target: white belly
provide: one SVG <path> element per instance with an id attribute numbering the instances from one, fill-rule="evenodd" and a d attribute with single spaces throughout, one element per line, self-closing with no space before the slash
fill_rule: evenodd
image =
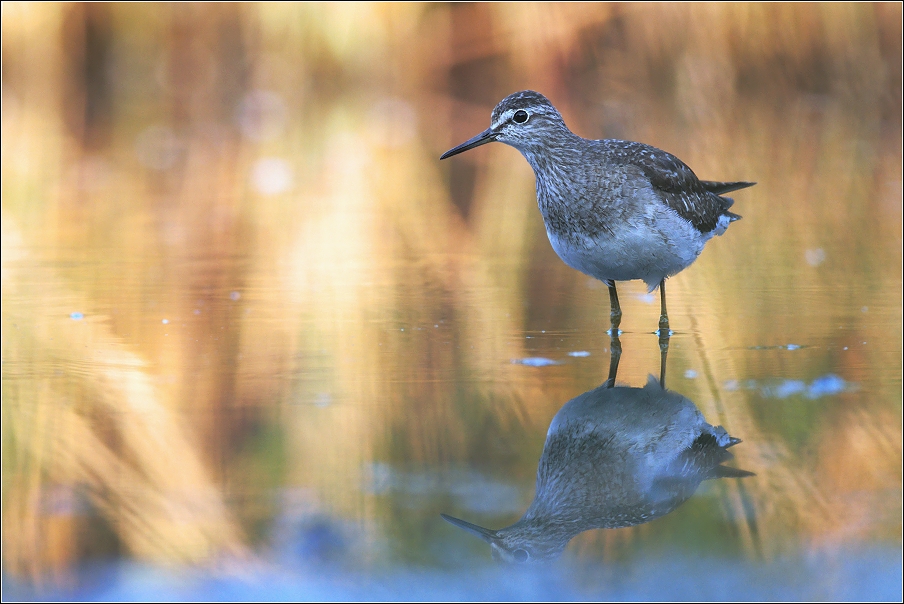
<path id="1" fill-rule="evenodd" d="M 578 234 L 558 235 L 547 228 L 547 233 L 552 247 L 566 264 L 586 274 L 603 281 L 609 280 L 622 281 L 641 279 L 646 283 L 651 291 L 665 278 L 676 274 L 691 264 L 697 257 L 712 234 L 701 234 L 689 223 L 675 214 L 674 217 L 646 217 L 634 223 L 624 223 L 613 228 L 613 233 L 603 233 L 594 237 Z"/>

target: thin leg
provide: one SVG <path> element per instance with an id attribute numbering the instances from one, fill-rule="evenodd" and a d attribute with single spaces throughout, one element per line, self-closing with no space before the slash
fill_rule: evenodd
<path id="1" fill-rule="evenodd" d="M 618 337 L 620 321 L 622 317 L 622 313 L 618 299 L 615 283 L 612 279 L 606 282 L 609 290 L 611 313 L 610 312 L 611 333 L 614 337 Z"/>
<path id="2" fill-rule="evenodd" d="M 666 389 L 666 362 L 669 346 L 670 333 L 667 327 L 665 330 L 660 330 L 659 339 L 659 343 L 661 354 L 661 361 L 660 382 L 661 388 Z"/>
<path id="3" fill-rule="evenodd" d="M 659 333 L 661 337 L 665 333 L 667 337 L 670 334 L 669 323 L 666 305 L 665 279 L 663 279 L 659 286 L 661 297 L 661 315 L 659 321 Z"/>
<path id="4" fill-rule="evenodd" d="M 606 384 L 607 388 L 611 388 L 615 386 L 616 376 L 622 349 L 618 335 L 617 327 L 612 332 L 611 338 L 610 355 L 610 364 L 608 378 Z"/>

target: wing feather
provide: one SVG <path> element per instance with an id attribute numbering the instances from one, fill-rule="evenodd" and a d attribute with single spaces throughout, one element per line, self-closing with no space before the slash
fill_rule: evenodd
<path id="1" fill-rule="evenodd" d="M 640 143 L 617 141 L 607 141 L 613 151 L 613 157 L 638 167 L 647 178 L 654 189 L 658 191 L 663 202 L 692 224 L 699 232 L 708 233 L 716 229 L 721 216 L 728 215 L 732 221 L 741 217 L 727 211 L 733 204 L 733 199 L 721 197 L 721 194 L 751 186 L 756 183 L 742 182 L 727 182 L 701 181 L 687 165 L 675 156 L 654 147 Z"/>

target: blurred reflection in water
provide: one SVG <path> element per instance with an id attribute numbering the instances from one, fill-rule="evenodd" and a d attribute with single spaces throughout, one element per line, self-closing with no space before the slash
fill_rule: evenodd
<path id="1" fill-rule="evenodd" d="M 91 564 L 199 574 L 225 559 L 268 556 L 292 560 L 292 596 L 374 599 L 373 591 L 312 592 L 298 568 L 325 582 L 320 566 L 343 560 L 333 585 L 347 585 L 349 568 L 367 577 L 398 571 L 401 598 L 476 599 L 474 592 L 412 592 L 408 573 L 438 572 L 459 561 L 437 535 L 457 535 L 467 548 L 484 546 L 436 517 L 443 509 L 494 527 L 527 507 L 545 430 L 562 403 L 600 383 L 606 293 L 554 256 L 535 208 L 534 176 L 504 148 L 479 150 L 448 167 L 436 159 L 513 89 L 542 90 L 581 133 L 644 141 L 677 154 L 704 174 L 749 174 L 757 179 L 734 235 L 668 284 L 675 327 L 670 385 L 693 400 L 710 422 L 732 428 L 746 443 L 731 450 L 758 479 L 708 482 L 676 514 L 620 531 L 585 531 L 567 547 L 578 561 L 604 559 L 613 576 L 650 577 L 650 547 L 682 561 L 700 553 L 737 565 L 735 584 L 761 585 L 763 568 L 787 569 L 787 557 L 800 562 L 768 599 L 854 599 L 865 594 L 825 588 L 826 563 L 854 589 L 875 585 L 852 571 L 901 548 L 901 4 L 250 4 L 68 4 L 2 3 L 2 424 L 2 578 L 42 588 L 70 587 Z M 654 363 L 652 338 L 636 332 L 658 310 L 630 287 L 623 298 L 632 353 L 618 370 L 622 380 L 639 386 Z M 677 583 L 671 571 L 606 595 L 611 599 L 678 599 L 642 588 Z M 712 574 L 686 572 L 686 599 L 724 598 L 725 571 L 710 591 L 696 589 Z M 565 591 L 494 592 L 499 599 L 569 599 Z M 464 582 L 438 573 L 433 587 L 476 583 L 469 568 Z M 202 580 L 196 599 L 220 599 Z M 269 578 L 254 599 L 275 599 Z M 102 590 L 106 600 L 131 599 Z"/>
<path id="2" fill-rule="evenodd" d="M 678 393 L 665 389 L 665 353 L 662 357 L 661 382 L 651 375 L 643 388 L 614 385 L 620 346 L 615 345 L 609 379 L 604 384 L 569 401 L 554 417 L 548 431 L 537 473 L 536 495 L 526 512 L 514 525 L 498 530 L 491 530 L 445 515 L 447 521 L 483 539 L 491 545 L 493 558 L 511 562 L 526 562 L 558 557 L 572 538 L 584 531 L 600 528 L 620 528 L 649 522 L 671 512 L 691 497 L 704 479 L 752 477 L 751 472 L 720 465 L 734 456 L 726 450 L 742 441 L 730 436 L 723 427 L 710 425 L 693 402 Z"/>

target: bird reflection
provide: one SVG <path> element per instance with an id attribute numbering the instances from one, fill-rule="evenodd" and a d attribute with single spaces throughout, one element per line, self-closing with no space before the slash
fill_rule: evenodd
<path id="1" fill-rule="evenodd" d="M 491 530 L 442 514 L 445 520 L 481 538 L 490 544 L 494 558 L 510 562 L 524 562 L 554 558 L 560 555 L 570 540 L 583 531 L 600 528 L 620 528 L 648 522 L 671 512 L 691 497 L 703 480 L 719 478 L 740 478 L 754 475 L 750 472 L 720 465 L 734 456 L 726 449 L 742 441 L 729 435 L 723 427 L 709 424 L 691 400 L 664 388 L 667 343 L 663 350 L 659 381 L 651 375 L 643 388 L 614 385 L 621 348 L 614 337 L 609 378 L 604 384 L 571 400 L 560 409 L 550 425 L 538 469 L 535 498 L 520 520 L 506 528 Z"/>

